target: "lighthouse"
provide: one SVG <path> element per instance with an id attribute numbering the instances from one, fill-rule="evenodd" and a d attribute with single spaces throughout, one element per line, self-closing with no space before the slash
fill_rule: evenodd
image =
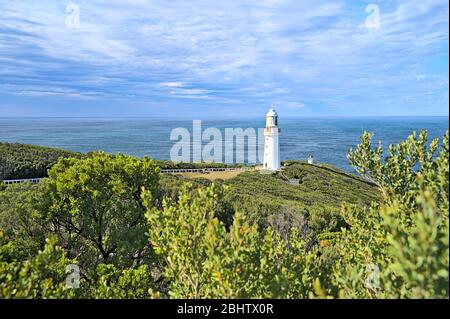
<path id="1" fill-rule="evenodd" d="M 264 157 L 264 170 L 273 171 L 279 171 L 281 168 L 280 154 L 279 137 L 280 130 L 278 126 L 278 115 L 272 107 L 268 112 L 266 116 L 266 127 L 264 131 L 265 140 Z"/>

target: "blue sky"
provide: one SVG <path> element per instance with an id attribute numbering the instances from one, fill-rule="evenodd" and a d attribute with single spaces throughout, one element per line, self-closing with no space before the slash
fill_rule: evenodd
<path id="1" fill-rule="evenodd" d="M 449 94 L 448 39 L 448 0 L 365 1 L 271 0 L 226 1 L 132 0 L 14 1 L 0 0 L 0 116 L 165 116 L 196 118 L 211 116 L 241 117 L 259 116 L 273 103 L 282 116 L 448 115 Z M 373 25 L 375 11 L 366 10 L 369 4 L 375 4 L 379 11 L 379 24 Z M 72 21 L 78 7 L 79 25 Z"/>

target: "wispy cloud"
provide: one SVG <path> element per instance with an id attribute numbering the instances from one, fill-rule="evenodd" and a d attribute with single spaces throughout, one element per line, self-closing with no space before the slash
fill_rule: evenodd
<path id="1" fill-rule="evenodd" d="M 266 108 L 268 104 L 278 102 L 280 110 L 296 114 L 321 113 L 368 113 L 421 112 L 428 106 L 435 112 L 446 113 L 448 104 L 448 0 L 421 0 L 376 1 L 380 11 L 380 27 L 371 29 L 366 26 L 366 3 L 336 0 L 261 0 L 239 1 L 189 1 L 137 0 L 105 1 L 72 0 L 80 9 L 80 28 L 67 28 L 66 2 L 25 0 L 3 2 L 0 11 L 0 95 L 35 95 L 37 108 L 42 96 L 81 98 L 113 99 L 130 97 L 143 102 L 157 100 L 169 110 L 177 105 L 189 110 L 201 101 L 208 112 L 234 103 L 243 109 Z M 47 89 L 29 90 L 37 86 Z"/>
<path id="2" fill-rule="evenodd" d="M 161 86 L 166 87 L 175 88 L 173 87 L 177 88 L 185 86 L 185 83 L 181 82 L 165 82 L 160 84 L 162 85 Z"/>
<path id="3" fill-rule="evenodd" d="M 286 94 L 290 92 L 290 90 L 283 88 L 275 88 L 272 92 L 276 94 Z"/>
<path id="4" fill-rule="evenodd" d="M 297 109 L 301 109 L 305 107 L 305 104 L 304 103 L 296 102 L 285 102 L 280 105 L 285 106 L 289 108 Z"/>

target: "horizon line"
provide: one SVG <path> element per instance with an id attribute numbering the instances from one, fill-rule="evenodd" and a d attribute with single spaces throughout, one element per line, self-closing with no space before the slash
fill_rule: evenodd
<path id="1" fill-rule="evenodd" d="M 253 119 L 265 117 L 261 115 L 257 116 L 242 116 L 238 118 L 227 116 L 217 116 L 214 115 L 210 116 L 182 117 L 160 116 L 0 116 L 0 119 L 162 119 L 185 120 L 200 120 L 204 118 L 212 119 L 210 118 L 229 120 Z M 286 119 L 293 118 L 297 119 L 302 118 L 449 118 L 449 114 L 445 115 L 287 115 L 282 117 Z"/>

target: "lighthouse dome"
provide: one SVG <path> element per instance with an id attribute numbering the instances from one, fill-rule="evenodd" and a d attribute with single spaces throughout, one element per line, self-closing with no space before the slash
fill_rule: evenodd
<path id="1" fill-rule="evenodd" d="M 270 108 L 270 109 L 267 114 L 266 116 L 269 117 L 277 117 L 278 115 L 275 109 L 274 108 Z"/>

